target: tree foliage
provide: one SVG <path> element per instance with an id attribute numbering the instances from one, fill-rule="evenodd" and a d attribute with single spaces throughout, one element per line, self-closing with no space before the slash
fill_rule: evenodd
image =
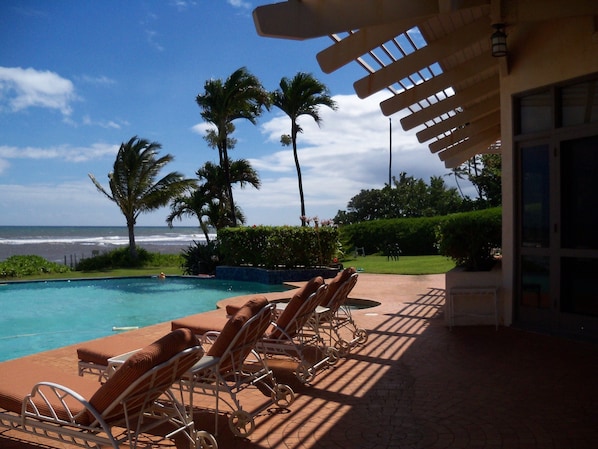
<path id="1" fill-rule="evenodd" d="M 213 228 L 217 230 L 233 225 L 229 211 L 228 191 L 223 170 L 220 166 L 208 161 L 196 172 L 198 184 L 196 188 L 192 189 L 184 195 L 175 198 L 171 205 L 171 211 L 166 220 L 167 224 L 172 227 L 174 220 L 186 217 L 196 217 L 207 241 L 210 242 L 209 229 Z M 258 189 L 261 184 L 258 174 L 247 160 L 241 159 L 229 162 L 231 184 L 238 184 L 242 189 L 248 185 Z M 236 206 L 235 216 L 238 222 L 245 224 L 245 217 L 240 207 Z"/>
<path id="2" fill-rule="evenodd" d="M 306 212 L 301 171 L 297 149 L 297 135 L 303 131 L 298 122 L 298 118 L 303 115 L 310 116 L 319 127 L 321 123 L 320 106 L 326 106 L 334 110 L 338 107 L 330 95 L 328 88 L 311 74 L 299 72 L 291 79 L 285 77 L 281 79 L 278 89 L 271 93 L 271 103 L 284 112 L 291 120 L 291 134 L 281 136 L 281 143 L 286 146 L 292 145 L 293 154 L 297 173 L 301 212 L 301 224 L 305 226 Z"/>
<path id="3" fill-rule="evenodd" d="M 398 179 L 393 178 L 393 187 L 387 185 L 381 189 L 375 189 L 363 190 L 349 201 L 347 211 L 339 211 L 334 220 L 336 224 L 347 224 L 379 219 L 417 217 L 442 215 L 460 210 L 462 202 L 456 188 L 447 188 L 444 181 L 441 177 L 431 177 L 429 186 L 421 179 L 417 179 L 402 172 Z"/>
<path id="4" fill-rule="evenodd" d="M 133 260 L 137 259 L 137 251 L 135 242 L 134 229 L 139 214 L 149 212 L 166 205 L 175 197 L 195 184 L 194 180 L 185 179 L 179 172 L 171 172 L 161 178 L 157 179 L 161 170 L 175 158 L 169 154 L 158 158 L 158 153 L 161 146 L 158 142 L 151 142 L 134 136 L 127 143 L 122 143 L 116 156 L 112 172 L 108 173 L 109 185 L 109 191 L 102 186 L 93 174 L 88 174 L 91 180 L 99 191 L 118 206 L 125 218 L 129 237 L 129 251 Z"/>
<path id="5" fill-rule="evenodd" d="M 237 218 L 233 195 L 230 162 L 228 150 L 233 148 L 236 142 L 230 135 L 236 130 L 233 122 L 238 119 L 245 119 L 255 124 L 264 107 L 269 107 L 269 94 L 263 87 L 259 80 L 243 66 L 234 72 L 224 81 L 217 79 L 212 79 L 205 82 L 203 94 L 197 95 L 196 102 L 200 108 L 202 117 L 205 121 L 214 125 L 215 129 L 208 130 L 205 139 L 211 147 L 218 149 L 219 157 L 219 164 L 223 172 L 225 185 L 227 192 L 226 201 L 227 199 L 226 209 L 232 225 L 236 226 Z"/>
<path id="6" fill-rule="evenodd" d="M 392 186 L 385 185 L 383 189 L 373 189 L 363 190 L 348 201 L 347 210 L 339 210 L 334 219 L 335 224 L 348 224 L 380 219 L 435 216 L 501 206 L 501 157 L 496 154 L 484 154 L 475 157 L 452 172 L 458 188 L 448 187 L 442 177 L 432 176 L 428 185 L 423 179 L 417 179 L 402 172 L 397 180 L 394 176 Z M 468 181 L 474 186 L 476 194 L 474 199 L 463 194 L 461 181 Z"/>
<path id="7" fill-rule="evenodd" d="M 460 166 L 452 170 L 450 175 L 454 176 L 455 180 L 460 191 L 461 187 L 460 181 L 464 180 L 470 182 L 475 188 L 476 194 L 475 198 L 469 198 L 462 195 L 466 201 L 470 201 L 472 204 L 470 208 L 478 210 L 487 208 L 500 206 L 502 202 L 501 181 L 501 154 L 481 154 L 475 156 Z"/>

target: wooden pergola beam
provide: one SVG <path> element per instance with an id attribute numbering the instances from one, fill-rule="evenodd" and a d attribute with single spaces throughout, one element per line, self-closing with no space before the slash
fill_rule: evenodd
<path id="1" fill-rule="evenodd" d="M 347 31 L 409 19 L 413 20 L 461 9 L 490 4 L 490 0 L 419 0 L 312 0 L 287 0 L 289 1 L 260 6 L 253 11 L 253 16 L 256 29 L 259 35 L 266 36 L 300 40 L 326 36 Z"/>

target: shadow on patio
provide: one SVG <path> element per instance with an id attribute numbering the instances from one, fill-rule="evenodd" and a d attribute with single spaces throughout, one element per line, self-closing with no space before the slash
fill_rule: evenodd
<path id="1" fill-rule="evenodd" d="M 444 290 L 433 288 L 410 303 L 402 303 L 396 312 L 377 317 L 375 327 L 366 326 L 370 335 L 368 343 L 328 372 L 321 373 L 310 387 L 292 384 L 299 394 L 289 413 L 282 419 L 265 419 L 260 425 L 260 436 L 235 447 L 333 448 L 553 448 L 592 448 L 598 438 L 598 345 L 573 341 L 506 328 L 482 327 L 464 327 L 448 330 L 443 319 Z M 283 381 L 290 383 L 294 380 L 288 375 Z"/>
<path id="2" fill-rule="evenodd" d="M 369 340 L 334 367 L 319 374 L 310 386 L 301 385 L 287 366 L 276 369 L 278 381 L 290 384 L 297 393 L 297 399 L 287 411 L 269 410 L 256 418 L 257 428 L 248 441 L 234 438 L 223 416 L 220 422 L 219 448 L 346 448 L 532 448 L 569 449 L 594 447 L 598 437 L 598 344 L 568 340 L 502 327 L 496 332 L 493 326 L 446 328 L 443 317 L 444 290 L 436 287 L 439 283 L 406 285 L 404 278 L 384 278 L 386 283 L 379 286 L 381 298 L 393 296 L 380 307 L 356 312 L 357 323 L 368 330 Z M 0 449 L 33 449 L 62 446 L 40 440 L 40 445 L 27 443 L 21 434 L 0 434 Z M 60 363 L 75 369 L 75 352 L 72 347 L 36 356 L 48 363 Z M 213 431 L 213 415 L 198 413 L 198 428 Z M 165 331 L 163 326 L 138 330 L 147 334 Z M 155 442 L 154 447 L 173 447 L 169 441 Z M 402 294 L 388 294 L 398 286 Z M 257 394 L 251 400 L 260 401 L 264 398 Z"/>

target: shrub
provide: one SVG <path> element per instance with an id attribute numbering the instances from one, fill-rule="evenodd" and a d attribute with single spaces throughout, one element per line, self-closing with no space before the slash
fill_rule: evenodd
<path id="1" fill-rule="evenodd" d="M 218 237 L 220 252 L 226 261 L 227 265 L 238 266 L 247 265 L 272 269 L 279 268 L 311 267 L 326 266 L 332 263 L 338 249 L 338 231 L 336 227 L 324 226 L 315 227 L 303 226 L 299 227 L 287 226 L 276 227 L 272 226 L 253 226 L 255 227 L 227 228 L 218 231 Z"/>
<path id="2" fill-rule="evenodd" d="M 138 268 L 152 265 L 153 254 L 142 248 L 137 247 L 137 254 L 138 256 L 136 260 L 131 259 L 128 246 L 126 246 L 88 258 L 80 260 L 76 267 L 76 271 L 100 271 L 121 268 Z"/>
<path id="3" fill-rule="evenodd" d="M 436 242 L 436 229 L 442 217 L 419 217 L 417 218 L 382 219 L 347 225 L 340 228 L 340 238 L 345 248 L 364 248 L 366 255 L 385 251 L 387 246 L 398 244 L 402 255 L 414 256 L 419 255 L 434 255 L 438 254 Z"/>
<path id="4" fill-rule="evenodd" d="M 223 259 L 219 252 L 218 243 L 214 241 L 211 241 L 207 243 L 199 243 L 194 241 L 194 244 L 189 246 L 186 250 L 183 250 L 182 255 L 183 262 L 182 265 L 183 273 L 189 275 L 208 274 L 212 274 L 215 272 L 216 266 L 221 264 Z"/>
<path id="5" fill-rule="evenodd" d="M 4 261 L 0 262 L 0 278 L 17 278 L 25 276 L 37 275 L 45 273 L 65 273 L 70 271 L 69 267 L 64 265 L 48 261 L 40 256 L 34 255 L 19 255 L 15 256 L 11 256 Z"/>
<path id="6" fill-rule="evenodd" d="M 501 208 L 494 208 L 485 210 L 449 215 L 443 218 L 437 229 L 438 247 L 441 254 L 451 258 L 458 266 L 462 266 L 468 270 L 475 271 L 489 269 L 494 261 L 493 252 L 501 246 L 502 228 L 502 221 Z"/>

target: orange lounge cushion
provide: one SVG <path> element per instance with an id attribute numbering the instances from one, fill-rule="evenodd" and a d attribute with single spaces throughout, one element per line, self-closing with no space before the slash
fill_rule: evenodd
<path id="1" fill-rule="evenodd" d="M 320 305 L 324 307 L 329 306 L 330 302 L 342 284 L 348 280 L 356 271 L 354 267 L 348 267 L 338 273 L 328 284 L 327 294 L 322 298 Z"/>
<path id="2" fill-rule="evenodd" d="M 102 385 L 89 401 L 94 408 L 101 414 L 134 382 L 155 366 L 165 362 L 185 349 L 196 346 L 200 344 L 197 338 L 190 329 L 178 329 L 162 337 L 153 343 L 137 352 L 127 359 L 123 365 L 114 373 L 106 383 Z"/>
<path id="3" fill-rule="evenodd" d="M 131 335 L 128 331 L 124 333 L 88 342 L 77 348 L 77 352 L 78 360 L 103 366 L 108 366 L 108 359 L 143 347 L 150 343 L 146 337 L 142 337 L 135 335 Z"/>
<path id="4" fill-rule="evenodd" d="M 189 328 L 197 335 L 202 335 L 210 331 L 216 331 L 221 332 L 228 321 L 229 317 L 224 310 L 220 309 L 210 311 L 185 317 L 171 321 L 171 327 L 173 331 L 180 328 Z"/>
<path id="5" fill-rule="evenodd" d="M 215 357 L 221 357 L 244 324 L 261 310 L 269 303 L 265 296 L 259 296 L 247 301 L 227 322 L 220 333 L 220 334 L 208 352 L 207 355 Z"/>
<path id="6" fill-rule="evenodd" d="M 100 386 L 96 378 L 82 377 L 72 373 L 66 373 L 58 369 L 39 364 L 25 358 L 2 362 L 0 370 L 0 409 L 6 410 L 21 414 L 23 399 L 32 392 L 32 388 L 39 382 L 52 382 L 66 387 L 76 392 L 85 398 L 89 398 L 97 391 Z M 68 416 L 61 404 L 56 398 L 49 395 L 50 402 L 60 419 L 69 420 Z M 66 401 L 71 410 L 75 415 L 85 409 L 78 400 L 67 399 Z M 47 414 L 51 413 L 44 400 L 36 395 L 34 402 L 42 414 Z M 90 423 L 88 414 L 84 413 L 77 422 L 85 425 Z"/>
<path id="7" fill-rule="evenodd" d="M 283 335 L 281 329 L 287 331 L 289 324 L 294 317 L 304 301 L 308 299 L 311 294 L 317 291 L 320 286 L 324 284 L 324 280 L 321 276 L 317 276 L 309 281 L 295 292 L 295 293 L 276 322 L 277 326 L 272 331 L 268 337 L 276 339 L 279 338 Z M 291 336 L 294 332 L 290 332 Z"/>

